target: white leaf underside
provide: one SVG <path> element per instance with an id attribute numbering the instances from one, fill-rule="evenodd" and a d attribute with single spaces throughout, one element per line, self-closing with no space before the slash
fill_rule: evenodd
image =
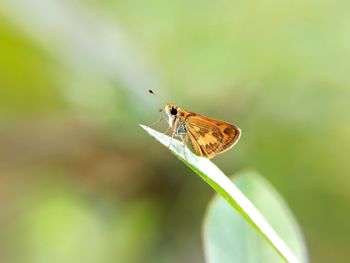
<path id="1" fill-rule="evenodd" d="M 286 262 L 296 263 L 300 262 L 294 254 L 272 228 L 265 219 L 249 200 L 245 196 L 215 164 L 205 157 L 200 157 L 191 152 L 183 143 L 164 134 L 158 132 L 144 125 L 140 125 L 144 130 L 161 143 L 167 147 L 180 159 L 200 176 L 213 188 L 229 202 L 234 208 L 238 210 L 241 214 L 274 248 Z"/>

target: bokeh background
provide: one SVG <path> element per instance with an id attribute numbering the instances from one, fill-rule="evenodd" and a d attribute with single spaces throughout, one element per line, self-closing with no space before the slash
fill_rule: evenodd
<path id="1" fill-rule="evenodd" d="M 204 262 L 201 239 L 201 222 L 213 191 L 163 147 L 138 127 L 139 123 L 149 124 L 158 119 L 164 103 L 147 93 L 150 87 L 168 100 L 192 111 L 230 121 L 243 129 L 243 135 L 236 148 L 213 160 L 227 175 L 248 167 L 257 170 L 282 194 L 302 227 L 313 262 L 347 262 L 350 257 L 350 87 L 350 1 L 312 0 L 282 1 L 273 0 L 201 1 L 133 1 L 103 1 L 5 0 L 0 3 L 0 262 Z"/>

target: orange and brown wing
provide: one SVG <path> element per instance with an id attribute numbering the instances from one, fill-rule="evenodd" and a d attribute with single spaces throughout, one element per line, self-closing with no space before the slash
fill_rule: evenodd
<path id="1" fill-rule="evenodd" d="M 237 142 L 239 138 L 241 133 L 239 128 L 229 123 L 214 119 L 208 117 L 195 114 L 189 114 L 185 121 L 188 136 L 197 155 L 206 157 L 211 158 L 231 148 Z"/>

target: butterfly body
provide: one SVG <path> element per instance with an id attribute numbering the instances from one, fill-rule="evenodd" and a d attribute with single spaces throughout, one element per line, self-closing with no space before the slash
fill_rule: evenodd
<path id="1" fill-rule="evenodd" d="M 232 148 L 239 139 L 242 131 L 236 126 L 226 122 L 201 115 L 181 109 L 176 105 L 167 103 L 165 107 L 165 113 L 167 114 L 169 126 L 173 132 L 173 136 L 179 136 L 186 142 L 189 140 L 193 149 L 196 154 L 207 158 L 211 158 Z"/>

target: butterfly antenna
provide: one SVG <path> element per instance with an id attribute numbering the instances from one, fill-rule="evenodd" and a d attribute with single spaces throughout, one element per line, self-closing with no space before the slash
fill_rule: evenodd
<path id="1" fill-rule="evenodd" d="M 152 91 L 154 90 L 149 90 L 149 94 L 150 93 L 155 96 L 159 98 L 161 100 L 167 104 L 166 100 L 165 100 L 157 94 Z"/>

